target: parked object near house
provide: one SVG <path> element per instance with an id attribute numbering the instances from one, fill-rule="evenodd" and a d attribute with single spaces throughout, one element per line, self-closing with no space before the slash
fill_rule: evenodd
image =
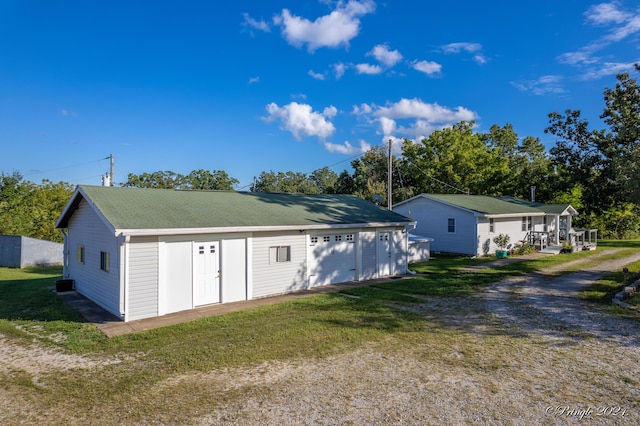
<path id="1" fill-rule="evenodd" d="M 572 218 L 579 213 L 570 205 L 550 204 L 537 203 L 511 197 L 494 197 L 474 195 L 444 194 L 421 194 L 395 205 L 393 210 L 416 221 L 416 233 L 434 238 L 431 247 L 431 251 L 463 254 L 473 256 L 484 256 L 495 252 L 499 248 L 493 240 L 501 233 L 509 237 L 508 251 L 512 250 L 519 244 L 527 243 L 535 246 L 538 250 L 553 253 L 559 253 L 563 245 L 569 245 L 575 250 L 595 247 L 597 239 L 597 231 L 572 228 Z"/>
<path id="2" fill-rule="evenodd" d="M 24 236 L 12 235 L 0 235 L 0 266 L 15 268 L 22 268 L 30 266 L 42 266 L 59 265 L 63 263 L 63 244 Z"/>
<path id="3" fill-rule="evenodd" d="M 428 237 L 425 237 L 409 233 L 408 238 L 408 262 L 412 263 L 428 261 L 430 258 L 430 253 L 431 249 L 430 246 L 433 239 Z"/>
<path id="4" fill-rule="evenodd" d="M 410 219 L 356 197 L 347 195 L 312 195 L 234 192 L 230 191 L 194 191 L 88 186 L 78 186 L 56 224 L 65 234 L 64 278 L 73 280 L 77 291 L 125 321 L 162 315 L 210 304 L 247 300 L 329 284 L 404 274 L 407 270 L 407 225 L 413 223 Z"/>

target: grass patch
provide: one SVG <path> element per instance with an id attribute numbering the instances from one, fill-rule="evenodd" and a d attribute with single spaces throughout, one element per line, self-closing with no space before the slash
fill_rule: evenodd
<path id="1" fill-rule="evenodd" d="M 640 261 L 631 264 L 627 266 L 629 272 L 626 274 L 622 271 L 617 271 L 609 274 L 597 281 L 582 292 L 581 293 L 581 297 L 590 301 L 603 304 L 611 304 L 612 299 L 618 292 L 622 291 L 625 286 L 640 278 Z"/>

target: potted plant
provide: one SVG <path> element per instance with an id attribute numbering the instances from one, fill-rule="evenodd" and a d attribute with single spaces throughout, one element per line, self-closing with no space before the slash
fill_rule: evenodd
<path id="1" fill-rule="evenodd" d="M 494 236 L 493 242 L 498 246 L 498 250 L 496 250 L 496 257 L 500 258 L 504 258 L 507 257 L 507 252 L 506 248 L 510 241 L 510 239 L 509 235 L 501 233 L 495 237 Z"/>

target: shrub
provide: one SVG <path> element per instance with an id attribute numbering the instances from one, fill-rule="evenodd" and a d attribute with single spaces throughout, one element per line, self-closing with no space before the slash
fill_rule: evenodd
<path id="1" fill-rule="evenodd" d="M 537 249 L 532 245 L 526 242 L 525 242 L 520 245 L 518 245 L 514 251 L 515 254 L 520 255 L 524 255 L 533 253 L 537 251 Z"/>
<path id="2" fill-rule="evenodd" d="M 510 240 L 510 236 L 502 233 L 493 238 L 493 242 L 497 245 L 500 250 L 505 250 Z"/>

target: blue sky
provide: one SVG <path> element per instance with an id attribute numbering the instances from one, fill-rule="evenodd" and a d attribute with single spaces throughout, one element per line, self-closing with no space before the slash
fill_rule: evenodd
<path id="1" fill-rule="evenodd" d="M 592 2 L 576 0 L 428 2 L 424 1 L 323 0 L 206 2 L 202 1 L 56 1 L 0 0 L 0 172 L 20 171 L 27 180 L 96 184 L 109 167 L 108 154 L 115 156 L 115 182 L 126 182 L 127 174 L 169 170 L 184 174 L 196 169 L 223 170 L 241 181 L 238 189 L 245 189 L 263 170 L 309 172 L 327 165 L 338 172 L 350 168 L 350 161 L 368 148 L 397 138 L 421 139 L 433 131 L 464 120 L 475 120 L 477 131 L 487 131 L 494 124 L 512 124 L 520 137 L 535 136 L 550 148 L 556 141 L 544 132 L 550 112 L 578 108 L 594 127 L 602 128 L 603 89 L 615 86 L 615 73 L 633 70 L 633 63 L 640 62 L 640 6 L 636 1 Z"/>

